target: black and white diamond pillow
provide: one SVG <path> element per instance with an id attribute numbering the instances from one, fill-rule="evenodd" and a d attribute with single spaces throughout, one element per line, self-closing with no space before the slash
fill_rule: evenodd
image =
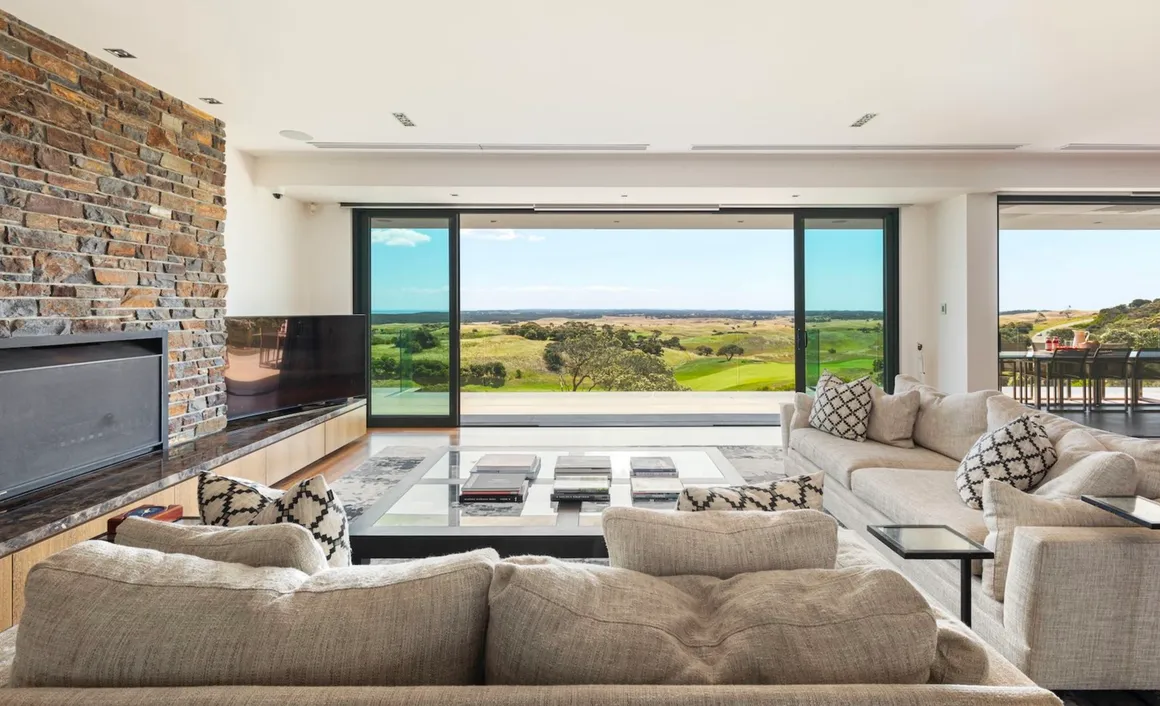
<path id="1" fill-rule="evenodd" d="M 872 383 L 869 376 L 863 377 L 849 383 L 844 383 L 830 373 L 826 373 L 819 380 L 815 399 L 810 412 L 809 422 L 812 427 L 838 437 L 861 442 L 866 439 L 872 402 Z"/>
<path id="2" fill-rule="evenodd" d="M 824 473 L 801 475 L 762 484 L 726 487 L 686 487 L 679 496 L 676 510 L 681 511 L 775 511 L 805 509 L 822 510 Z"/>
<path id="3" fill-rule="evenodd" d="M 1029 416 L 1024 415 L 993 431 L 983 435 L 972 447 L 957 469 L 955 480 L 960 496 L 969 507 L 981 510 L 984 480 L 996 480 L 1026 492 L 1041 482 L 1058 457 L 1043 425 Z"/>
<path id="4" fill-rule="evenodd" d="M 298 524 L 308 529 L 322 547 L 331 567 L 350 566 L 351 551 L 348 525 L 345 510 L 321 475 L 301 482 L 284 492 L 249 481 L 205 472 L 199 477 L 198 496 L 201 520 L 204 524 L 229 527 L 286 523 Z"/>

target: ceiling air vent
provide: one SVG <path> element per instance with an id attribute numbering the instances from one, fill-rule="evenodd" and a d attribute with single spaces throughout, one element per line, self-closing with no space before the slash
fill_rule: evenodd
<path id="1" fill-rule="evenodd" d="M 633 152 L 646 151 L 650 145 L 638 143 L 583 144 L 509 143 L 498 143 L 494 144 L 480 144 L 479 149 L 486 151 L 502 151 L 523 152 L 532 151 L 555 152 Z"/>
<path id="2" fill-rule="evenodd" d="M 1160 144 L 1125 144 L 1103 143 L 1071 143 L 1065 145 L 1060 148 L 1061 151 L 1125 152 L 1149 152 L 1160 151 Z"/>
<path id="3" fill-rule="evenodd" d="M 314 141 L 307 143 L 319 149 L 356 150 L 418 151 L 479 151 L 480 145 L 471 143 L 389 143 L 367 142 L 331 142 Z"/>
<path id="4" fill-rule="evenodd" d="M 866 151 L 881 152 L 933 152 L 956 151 L 1013 151 L 1025 146 L 1021 144 L 935 144 L 877 145 L 754 145 L 707 144 L 703 145 L 692 145 L 691 150 L 696 151 L 729 152 L 862 152 Z"/>

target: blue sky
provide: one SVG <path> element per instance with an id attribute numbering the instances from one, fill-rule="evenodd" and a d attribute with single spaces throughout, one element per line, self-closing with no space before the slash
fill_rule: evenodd
<path id="1" fill-rule="evenodd" d="M 642 309 L 792 309 L 794 304 L 793 239 L 791 230 L 759 230 L 463 229 L 461 236 L 461 305 L 464 310 L 499 309 L 637 308 Z M 372 309 L 376 311 L 445 311 L 447 307 L 447 231 L 431 229 L 372 230 Z M 816 231 L 809 240 L 808 300 L 810 309 L 882 309 L 882 259 L 880 231 Z"/>
<path id="2" fill-rule="evenodd" d="M 1023 309 L 1060 310 L 1070 307 L 1079 310 L 1095 310 L 1127 303 L 1137 298 L 1154 299 L 1160 296 L 1157 268 L 1160 263 L 1160 230 L 1001 230 L 999 242 L 1000 311 Z"/>

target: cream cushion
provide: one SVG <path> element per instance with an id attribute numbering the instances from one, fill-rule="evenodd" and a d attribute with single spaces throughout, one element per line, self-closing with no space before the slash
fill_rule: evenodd
<path id="1" fill-rule="evenodd" d="M 794 412 L 791 423 L 791 430 L 811 428 L 809 422 L 810 415 L 813 404 L 813 398 L 805 393 L 797 392 L 794 396 Z"/>
<path id="2" fill-rule="evenodd" d="M 1020 416 L 1030 416 L 1044 426 L 1049 438 L 1053 444 L 1058 444 L 1067 433 L 1076 430 L 1085 430 L 1091 432 L 1090 428 L 1059 416 L 1028 407 L 1005 395 L 995 394 L 987 399 L 987 429 L 992 431 L 1006 425 Z"/>
<path id="3" fill-rule="evenodd" d="M 934 451 L 922 448 L 904 449 L 872 441 L 857 442 L 832 436 L 816 429 L 794 430 L 789 447 L 823 470 L 832 478 L 849 488 L 851 475 L 860 468 L 893 468 L 955 470 L 959 462 Z"/>
<path id="4" fill-rule="evenodd" d="M 1083 459 L 1092 454 L 1106 451 L 1105 447 L 1086 429 L 1074 429 L 1067 432 L 1057 440 L 1053 442 L 1057 457 L 1056 463 L 1049 468 L 1047 474 L 1036 488 L 1040 488 L 1063 475 Z M 1044 423 L 1040 417 L 1036 420 Z"/>
<path id="5" fill-rule="evenodd" d="M 981 544 L 988 534 L 982 511 L 969 508 L 962 501 L 955 486 L 953 473 L 944 471 L 874 468 L 861 470 L 852 477 L 852 493 L 897 524 L 935 524 L 946 525 Z"/>
<path id="6" fill-rule="evenodd" d="M 813 568 L 833 568 L 837 549 L 837 522 L 827 514 L 813 510 L 791 510 L 775 512 L 678 512 L 625 507 L 609 507 L 602 514 L 603 531 L 611 565 L 656 576 L 667 576 L 691 574 L 726 578 L 748 572 Z"/>
<path id="7" fill-rule="evenodd" d="M 912 437 L 920 402 L 920 395 L 917 389 L 892 395 L 888 394 L 879 386 L 873 385 L 871 389 L 872 404 L 867 435 L 868 439 L 900 448 L 913 448 L 915 444 Z"/>
<path id="8" fill-rule="evenodd" d="M 126 518 L 118 527 L 115 537 L 116 545 L 156 550 L 167 553 L 185 554 L 216 561 L 237 563 L 257 567 L 277 567 L 292 568 L 311 575 L 329 567 L 321 546 L 314 539 L 309 530 L 296 524 L 283 524 L 234 528 L 161 522 L 134 517 Z"/>
<path id="9" fill-rule="evenodd" d="M 385 566 L 363 566 L 325 571 L 312 576 L 287 568 L 258 568 L 91 541 L 76 545 L 37 564 L 30 570 L 12 674 L 12 686 L 115 687 L 229 685 L 457 685 L 478 683 L 488 614 L 487 599 L 496 552 L 488 550 Z"/>
<path id="10" fill-rule="evenodd" d="M 1111 496 L 1122 495 L 1131 495 L 1136 492 L 1138 477 L 1135 460 L 1130 456 L 1120 452 L 1098 451 L 1087 455 L 1070 466 L 1065 473 L 1051 480 L 1041 484 L 1033 491 L 1033 495 L 1055 498 L 1078 498 L 1083 495 Z"/>
<path id="11" fill-rule="evenodd" d="M 900 375 L 896 380 L 895 394 L 917 390 L 920 395 L 920 404 L 914 427 L 913 439 L 916 444 L 958 461 L 962 460 L 981 435 L 987 431 L 987 399 L 1000 393 L 992 390 L 964 393 L 948 394 Z"/>
<path id="12" fill-rule="evenodd" d="M 937 626 L 927 601 L 904 577 L 889 569 L 865 568 L 760 572 L 739 575 L 726 580 L 703 576 L 657 577 L 617 568 L 564 563 L 551 558 L 523 557 L 497 563 L 490 596 L 491 617 L 487 632 L 486 679 L 489 684 L 763 684 L 926 683 L 936 654 Z"/>
<path id="13" fill-rule="evenodd" d="M 1093 436 L 1108 450 L 1129 454 L 1135 460 L 1138 473 L 1138 486 L 1135 493 L 1142 496 L 1155 499 L 1160 498 L 1160 439 L 1143 439 L 1096 431 Z"/>
<path id="14" fill-rule="evenodd" d="M 1077 499 L 1055 499 L 1028 494 L 1004 483 L 987 480 L 983 486 L 983 513 L 988 532 L 984 545 L 996 554 L 993 560 L 984 562 L 982 581 L 984 592 L 996 600 L 1003 600 L 1014 538 L 1017 527 L 1118 527 L 1135 526 L 1110 513 Z"/>

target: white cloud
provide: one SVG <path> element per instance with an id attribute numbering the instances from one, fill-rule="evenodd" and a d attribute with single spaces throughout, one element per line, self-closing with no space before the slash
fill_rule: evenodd
<path id="1" fill-rule="evenodd" d="M 543 236 L 534 234 L 527 234 L 521 233 L 513 229 L 464 229 L 460 232 L 464 238 L 479 240 L 484 240 L 502 242 L 508 242 L 520 240 L 524 240 L 528 242 L 541 242 L 547 239 Z"/>
<path id="2" fill-rule="evenodd" d="M 430 236 L 411 229 L 390 228 L 392 229 L 372 229 L 372 243 L 389 246 L 414 247 L 421 243 L 431 242 Z"/>

